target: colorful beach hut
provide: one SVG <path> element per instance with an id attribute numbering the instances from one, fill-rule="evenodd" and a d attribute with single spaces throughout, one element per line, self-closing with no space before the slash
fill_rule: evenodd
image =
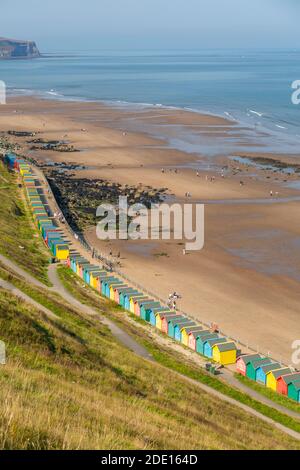
<path id="1" fill-rule="evenodd" d="M 259 366 L 256 372 L 256 381 L 261 384 L 266 385 L 266 376 L 268 372 L 273 371 L 281 367 L 279 363 L 274 363 L 272 360 L 269 364 Z"/>
<path id="2" fill-rule="evenodd" d="M 137 292 L 136 289 L 135 289 L 131 287 L 126 287 L 119 289 L 119 305 L 125 308 L 125 297 L 128 293 L 129 295 L 132 294 L 132 295 L 135 294 Z"/>
<path id="3" fill-rule="evenodd" d="M 189 320 L 186 316 L 182 315 L 179 315 L 178 318 L 172 318 L 168 319 L 168 335 L 172 338 L 174 339 L 175 333 L 175 326 L 181 324 L 179 325 L 183 326 L 190 321 Z M 185 325 L 188 326 L 190 325 Z"/>
<path id="4" fill-rule="evenodd" d="M 161 307 L 153 308 L 151 309 L 150 314 L 150 321 L 149 321 L 152 326 L 156 327 L 156 316 L 161 312 L 165 312 L 170 311 L 165 307 L 159 306 Z"/>
<path id="5" fill-rule="evenodd" d="M 140 299 L 135 299 L 134 302 L 134 314 L 139 317 L 140 317 L 140 313 L 141 305 L 146 301 L 154 301 L 145 295 L 144 298 Z"/>
<path id="6" fill-rule="evenodd" d="M 98 272 L 92 272 L 91 275 L 90 280 L 91 278 L 91 286 L 99 292 L 101 291 L 101 280 L 108 276 L 108 275 L 107 271 L 103 270 L 99 270 Z"/>
<path id="7" fill-rule="evenodd" d="M 270 364 L 270 358 L 261 357 L 260 359 L 251 360 L 247 365 L 246 370 L 246 376 L 250 379 L 254 381 L 256 381 L 256 373 L 258 368 L 264 365 Z"/>
<path id="8" fill-rule="evenodd" d="M 151 311 L 156 308 L 161 308 L 161 306 L 160 302 L 156 301 L 145 301 L 147 302 L 143 302 L 140 307 L 140 318 L 148 322 L 150 322 L 150 319 Z"/>
<path id="9" fill-rule="evenodd" d="M 213 346 L 218 345 L 216 344 L 225 343 L 229 341 L 226 338 L 218 337 L 216 338 L 209 339 L 204 343 L 203 348 L 203 353 L 205 357 L 209 358 L 213 358 Z"/>
<path id="10" fill-rule="evenodd" d="M 247 354 L 249 355 L 245 355 L 239 356 L 236 362 L 236 368 L 237 372 L 244 376 L 246 376 L 246 369 L 248 364 L 252 361 L 257 360 L 261 358 L 261 355 L 259 354 Z"/>
<path id="11" fill-rule="evenodd" d="M 219 337 L 217 333 L 212 333 L 211 331 L 207 334 L 202 334 L 202 332 L 199 334 L 198 335 L 196 339 L 196 352 L 202 355 L 204 355 L 204 345 L 207 340 L 212 339 L 218 339 Z"/>
<path id="12" fill-rule="evenodd" d="M 123 301 L 124 305 L 124 309 L 128 311 L 130 311 L 130 298 L 135 295 L 140 295 L 141 293 L 136 289 L 135 288 L 133 292 L 124 292 L 124 299 Z"/>
<path id="13" fill-rule="evenodd" d="M 144 301 L 148 298 L 143 294 L 139 294 L 141 295 L 134 295 L 130 297 L 130 312 L 134 314 L 136 314 L 135 303 L 137 300 Z"/>
<path id="14" fill-rule="evenodd" d="M 188 327 L 184 327 L 181 332 L 181 342 L 186 346 L 188 346 L 189 340 L 189 334 L 194 331 L 199 331 L 199 330 L 201 327 L 200 326 L 196 324 L 195 326 Z"/>
<path id="15" fill-rule="evenodd" d="M 292 382 L 288 385 L 288 397 L 298 403 L 300 403 L 300 380 Z"/>
<path id="16" fill-rule="evenodd" d="M 288 386 L 293 382 L 300 380 L 300 373 L 296 373 L 295 371 L 295 373 L 284 375 L 280 377 L 279 378 L 277 381 L 277 392 L 283 395 L 288 395 Z"/>
<path id="17" fill-rule="evenodd" d="M 167 317 L 174 316 L 174 312 L 168 309 L 165 309 L 167 310 L 157 312 L 156 315 L 156 328 L 162 331 L 162 325 L 163 319 Z"/>
<path id="18" fill-rule="evenodd" d="M 174 311 L 172 314 L 165 315 L 162 320 L 162 326 L 161 331 L 166 334 L 168 335 L 169 329 L 169 321 L 171 320 L 175 320 L 183 317 L 179 314 Z"/>
<path id="19" fill-rule="evenodd" d="M 212 330 L 203 330 L 203 328 L 202 327 L 198 327 L 198 329 L 193 331 L 189 333 L 188 343 L 188 347 L 194 351 L 196 351 L 196 345 L 197 337 L 201 335 L 202 334 L 206 335 L 212 332 L 210 331 Z"/>
<path id="20" fill-rule="evenodd" d="M 115 297 L 116 290 L 119 286 L 120 287 L 124 286 L 124 284 L 120 279 L 119 283 L 115 284 L 114 282 L 111 286 L 110 284 L 110 294 L 109 296 L 110 300 L 114 301 L 114 302 L 119 303 L 115 301 Z"/>
<path id="21" fill-rule="evenodd" d="M 291 373 L 291 369 L 287 368 L 278 368 L 280 369 L 269 371 L 266 375 L 266 386 L 276 392 L 277 390 L 277 383 L 278 379 L 284 375 L 290 374 Z"/>
<path id="22" fill-rule="evenodd" d="M 225 343 L 218 343 L 213 346 L 213 360 L 218 363 L 224 365 L 226 365 L 235 364 L 237 355 L 237 348 L 234 342 L 227 342 Z"/>
<path id="23" fill-rule="evenodd" d="M 193 321 L 187 318 L 187 320 L 182 322 L 182 323 L 175 324 L 174 331 L 174 339 L 179 342 L 182 342 L 182 331 L 184 327 L 189 327 L 196 326 L 196 323 Z"/>

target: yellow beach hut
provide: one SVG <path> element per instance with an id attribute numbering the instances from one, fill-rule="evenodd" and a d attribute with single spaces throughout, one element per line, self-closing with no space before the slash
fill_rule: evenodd
<path id="1" fill-rule="evenodd" d="M 163 318 L 165 318 L 169 316 L 174 316 L 174 311 L 169 310 L 171 309 L 165 309 L 167 310 L 157 312 L 155 316 L 156 318 L 156 325 L 155 325 L 157 329 L 162 330 L 162 326 Z"/>
<path id="2" fill-rule="evenodd" d="M 236 363 L 237 355 L 237 348 L 234 342 L 227 342 L 226 343 L 222 343 L 214 345 L 212 349 L 213 351 L 213 360 L 223 365 L 235 364 Z"/>
<path id="3" fill-rule="evenodd" d="M 129 301 L 129 311 L 134 314 L 135 313 L 134 309 L 135 301 L 138 300 L 146 299 L 146 297 L 145 295 L 141 293 L 137 293 L 130 296 Z"/>
<path id="4" fill-rule="evenodd" d="M 277 390 L 277 382 L 279 378 L 292 372 L 291 369 L 287 368 L 282 368 L 274 370 L 273 370 L 267 373 L 266 376 L 266 386 L 276 392 Z"/>

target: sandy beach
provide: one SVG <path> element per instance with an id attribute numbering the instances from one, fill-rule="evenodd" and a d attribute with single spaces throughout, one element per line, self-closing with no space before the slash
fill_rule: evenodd
<path id="1" fill-rule="evenodd" d="M 204 150 L 207 142 L 225 143 L 234 136 L 237 141 L 249 139 L 249 152 L 243 156 L 267 158 L 294 164 L 299 156 L 270 154 L 262 147 L 261 153 L 253 152 L 254 143 L 249 138 L 249 132 L 237 123 L 218 117 L 171 109 L 122 109 L 97 103 L 63 102 L 23 98 L 14 98 L 0 108 L 0 131 L 17 130 L 39 132 L 38 138 L 66 140 L 80 151 L 72 153 L 31 150 L 26 138 L 8 137 L 20 145 L 20 151 L 42 163 L 63 162 L 84 165 L 85 169 L 75 171 L 75 178 L 100 178 L 124 185 L 146 185 L 155 188 L 167 188 L 172 201 L 186 202 L 185 193 L 190 192 L 189 202 L 205 202 L 205 247 L 200 251 L 183 254 L 183 241 L 173 240 L 104 242 L 96 238 L 96 227 L 87 228 L 85 237 L 96 248 L 107 255 L 110 251 L 121 254 L 121 271 L 165 300 L 170 292 L 176 291 L 183 295 L 178 307 L 205 322 L 216 322 L 224 332 L 286 363 L 291 364 L 292 342 L 300 337 L 300 224 L 299 216 L 300 180 L 297 172 L 283 172 L 270 166 L 258 167 L 238 158 L 242 156 L 238 150 L 229 156 L 220 150 L 218 154 L 200 153 L 181 144 L 175 149 L 182 128 L 198 137 Z M 258 131 L 257 140 L 263 136 Z"/>

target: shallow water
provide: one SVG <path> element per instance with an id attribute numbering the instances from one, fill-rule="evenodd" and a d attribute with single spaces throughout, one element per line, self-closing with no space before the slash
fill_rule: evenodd
<path id="1" fill-rule="evenodd" d="M 227 143 L 220 137 L 209 137 L 200 132 L 182 127 L 175 129 L 170 126 L 166 128 L 151 128 L 149 119 L 149 132 L 166 134 L 169 141 L 169 145 L 192 153 L 205 153 L 209 155 L 232 152 L 233 145 L 244 151 L 250 141 L 255 143 L 253 150 L 261 150 L 261 146 L 265 145 L 267 151 L 298 153 L 300 138 L 300 116 L 299 107 L 292 104 L 291 98 L 292 92 L 291 85 L 294 80 L 300 79 L 300 50 L 200 50 L 198 51 L 154 51 L 110 52 L 88 53 L 79 55 L 66 53 L 54 54 L 36 60 L 0 61 L 0 79 L 6 82 L 9 93 L 30 96 L 34 94 L 50 99 L 69 100 L 98 100 L 119 108 L 143 111 L 156 108 L 158 116 L 164 106 L 176 109 L 210 113 L 236 120 L 249 130 L 242 129 L 240 125 L 229 132 Z M 271 131 L 272 136 L 265 135 L 265 130 Z M 132 127 L 138 123 L 132 119 Z"/>

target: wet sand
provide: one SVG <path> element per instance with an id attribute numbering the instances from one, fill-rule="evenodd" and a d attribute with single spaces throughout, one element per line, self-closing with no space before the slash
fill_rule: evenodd
<path id="1" fill-rule="evenodd" d="M 190 192 L 189 202 L 205 201 L 205 245 L 203 250 L 184 255 L 182 241 L 126 241 L 104 242 L 97 239 L 94 226 L 86 231 L 86 238 L 104 254 L 121 252 L 122 270 L 130 277 L 163 298 L 175 290 L 182 294 L 181 309 L 206 322 L 216 321 L 223 331 L 290 364 L 292 351 L 291 344 L 296 339 L 300 339 L 300 246 L 299 191 L 287 184 L 299 184 L 298 174 L 287 175 L 277 171 L 256 168 L 228 158 L 222 151 L 213 156 L 170 148 L 170 124 L 173 128 L 175 137 L 179 139 L 182 126 L 198 133 L 198 139 L 208 138 L 226 142 L 235 134 L 239 141 L 249 132 L 237 124 L 221 118 L 174 110 L 122 110 L 95 103 L 67 103 L 17 98 L 0 108 L 0 129 L 6 131 L 10 129 L 39 131 L 42 138 L 67 140 L 82 152 L 68 154 L 49 151 L 30 152 L 25 141 L 31 139 L 14 138 L 26 153 L 41 161 L 70 162 L 87 166 L 86 170 L 75 172 L 77 177 L 99 178 L 130 185 L 141 183 L 157 188 L 167 187 L 173 201 L 186 202 L 185 193 Z M 168 130 L 166 139 L 156 137 L 146 130 L 147 122 Z M 297 157 L 281 155 L 275 157 L 297 162 Z M 249 155 L 257 155 L 249 141 Z M 259 155 L 274 158 L 272 154 L 262 151 Z"/>

